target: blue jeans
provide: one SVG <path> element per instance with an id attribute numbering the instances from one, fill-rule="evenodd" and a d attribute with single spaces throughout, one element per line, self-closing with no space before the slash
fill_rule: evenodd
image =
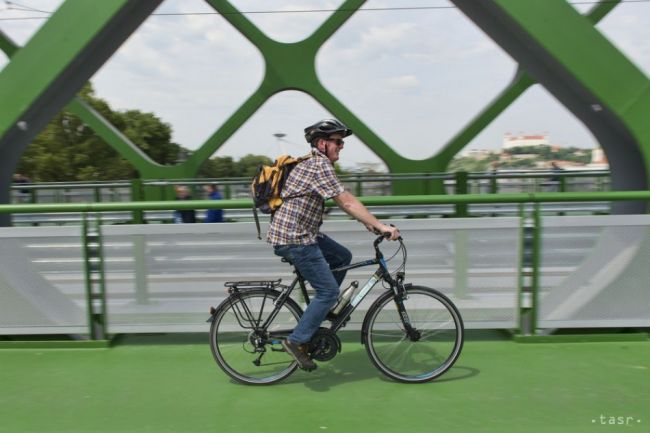
<path id="1" fill-rule="evenodd" d="M 291 341 L 298 344 L 303 344 L 309 342 L 322 323 L 330 309 L 335 305 L 339 295 L 339 288 L 345 277 L 346 271 L 334 273 L 329 269 L 351 264 L 352 255 L 349 250 L 323 234 L 317 236 L 318 244 L 302 245 L 274 245 L 274 253 L 289 260 L 314 289 L 316 293 L 309 304 L 294 330 L 287 338 Z"/>

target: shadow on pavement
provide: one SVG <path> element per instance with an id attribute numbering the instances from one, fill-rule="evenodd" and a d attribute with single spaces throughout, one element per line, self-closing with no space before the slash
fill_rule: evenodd
<path id="1" fill-rule="evenodd" d="M 323 392 L 342 384 L 346 384 L 373 379 L 380 380 L 390 383 L 401 384 L 384 375 L 375 367 L 364 349 L 347 349 L 344 343 L 342 352 L 329 362 L 317 362 L 318 370 L 309 373 L 298 370 L 291 376 L 280 384 L 289 384 L 302 383 L 314 391 Z M 472 367 L 456 365 L 439 378 L 427 383 L 432 384 L 472 378 L 481 372 L 477 369 Z M 425 387 L 428 384 L 420 384 Z"/>

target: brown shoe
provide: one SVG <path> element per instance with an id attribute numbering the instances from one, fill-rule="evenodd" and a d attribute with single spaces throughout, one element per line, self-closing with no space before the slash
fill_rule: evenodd
<path id="1" fill-rule="evenodd" d="M 286 352 L 295 359 L 298 363 L 299 367 L 303 370 L 308 371 L 312 371 L 316 369 L 317 365 L 313 361 L 308 355 L 304 345 L 294 343 L 287 339 L 281 341 L 281 343 Z"/>

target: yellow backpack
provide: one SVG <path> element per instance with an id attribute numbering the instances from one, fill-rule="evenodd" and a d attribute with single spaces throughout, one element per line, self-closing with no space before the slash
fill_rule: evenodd
<path id="1" fill-rule="evenodd" d="M 283 201 L 281 194 L 283 188 L 290 173 L 297 164 L 311 157 L 311 155 L 295 158 L 288 155 L 283 155 L 278 157 L 272 165 L 264 165 L 260 166 L 258 172 L 253 178 L 251 184 L 251 192 L 253 200 L 253 212 L 258 234 L 258 239 L 261 239 L 260 227 L 258 215 L 258 210 L 265 214 L 271 214 L 271 218 L 275 211 L 282 205 Z"/>

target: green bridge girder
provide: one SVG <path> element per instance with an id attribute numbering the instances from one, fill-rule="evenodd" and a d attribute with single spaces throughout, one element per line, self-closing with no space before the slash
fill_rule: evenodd
<path id="1" fill-rule="evenodd" d="M 650 109 L 650 94 L 648 78 L 598 31 L 590 20 L 577 13 L 573 7 L 563 0 L 496 0 L 492 1 L 452 0 L 460 9 L 505 50 L 519 62 L 521 66 L 549 91 L 589 128 L 607 154 L 612 175 L 612 188 L 616 190 L 647 190 L 650 179 L 650 124 L 644 120 Z M 613 211 L 623 213 L 643 213 L 646 209 L 646 203 L 620 203 Z M 606 10 L 595 11 L 596 16 L 601 16 Z"/>
<path id="2" fill-rule="evenodd" d="M 226 0 L 205 0 L 260 51 L 265 61 L 265 73 L 261 84 L 241 106 L 184 162 L 175 166 L 161 166 L 150 159 L 115 128 L 74 95 L 81 87 L 162 1 L 108 0 L 93 3 L 67 0 L 23 48 L 19 49 L 4 35 L 0 34 L 0 48 L 12 59 L 0 75 L 0 203 L 8 201 L 8 187 L 13 170 L 24 149 L 55 113 L 64 107 L 81 118 L 133 165 L 144 179 L 194 177 L 203 162 L 209 158 L 273 95 L 286 90 L 298 90 L 309 94 L 335 116 L 347 123 L 361 140 L 382 159 L 393 173 L 442 172 L 456 154 L 535 82 L 541 83 L 585 123 L 602 145 L 610 161 L 614 188 L 619 190 L 646 189 L 650 178 L 650 127 L 645 120 L 649 109 L 648 78 L 595 29 L 594 25 L 620 2 L 603 0 L 584 17 L 563 0 L 451 0 L 454 4 L 518 61 L 520 68 L 510 84 L 436 154 L 421 160 L 404 158 L 384 141 L 322 85 L 316 71 L 316 57 L 321 47 L 364 4 L 365 0 L 348 0 L 306 39 L 293 43 L 282 43 L 268 37 Z M 422 187 L 403 182 L 394 186 L 395 194 L 420 193 Z M 441 182 L 432 182 L 426 189 L 443 193 Z M 638 211 L 642 204 L 633 204 L 620 211 Z"/>

